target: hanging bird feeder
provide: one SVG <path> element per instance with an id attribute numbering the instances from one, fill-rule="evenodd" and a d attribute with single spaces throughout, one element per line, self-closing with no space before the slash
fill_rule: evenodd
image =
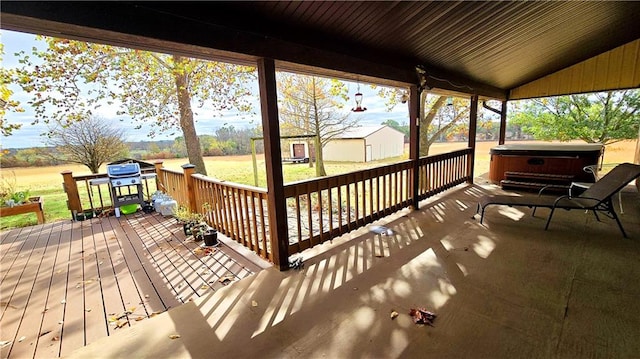
<path id="1" fill-rule="evenodd" d="M 354 112 L 363 112 L 367 110 L 367 108 L 366 107 L 362 107 L 362 103 L 363 95 L 360 91 L 360 87 L 358 83 L 358 88 L 357 93 L 353 96 L 355 97 L 356 107 L 351 109 Z"/>

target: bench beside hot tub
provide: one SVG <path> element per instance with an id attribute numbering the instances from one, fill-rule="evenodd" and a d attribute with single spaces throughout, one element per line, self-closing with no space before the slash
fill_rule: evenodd
<path id="1" fill-rule="evenodd" d="M 491 148 L 490 153 L 491 157 L 489 177 L 490 181 L 505 188 L 529 189 L 538 190 L 544 187 L 561 190 L 568 188 L 572 182 L 594 182 L 593 176 L 582 169 L 586 166 L 597 165 L 604 151 L 604 146 L 600 144 L 506 144 Z"/>

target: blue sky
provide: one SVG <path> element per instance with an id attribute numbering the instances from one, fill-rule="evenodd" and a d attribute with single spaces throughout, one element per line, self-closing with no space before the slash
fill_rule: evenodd
<path id="1" fill-rule="evenodd" d="M 21 113 L 7 112 L 6 117 L 9 123 L 19 123 L 23 124 L 22 128 L 16 131 L 10 137 L 1 137 L 0 140 L 3 148 L 22 148 L 44 146 L 46 141 L 45 137 L 40 135 L 47 131 L 47 126 L 43 124 L 30 125 L 34 118 L 34 113 L 27 103 L 31 96 L 25 93 L 17 86 L 9 86 L 14 93 L 12 98 L 21 102 L 25 112 Z M 196 122 L 196 129 L 199 134 L 211 134 L 217 129 L 227 124 L 238 128 L 253 127 L 260 123 L 259 104 L 256 96 L 252 99 L 256 115 L 239 115 L 233 111 L 220 115 L 204 109 L 194 109 Z M 386 109 L 383 99 L 377 96 L 376 91 L 366 84 L 361 84 L 360 89 L 364 96 L 363 105 L 369 110 L 355 114 L 362 125 L 379 124 L 384 121 L 391 119 L 401 123 L 408 123 L 408 113 L 406 105 L 400 104 L 390 112 Z M 41 47 L 43 42 L 35 40 L 35 35 L 10 31 L 0 30 L 0 40 L 4 45 L 4 52 L 2 66 L 6 68 L 12 68 L 18 66 L 17 58 L 13 54 L 20 51 L 31 52 L 32 47 Z M 148 128 L 135 130 L 130 118 L 116 115 L 114 107 L 106 108 L 97 114 L 108 121 L 112 121 L 118 126 L 125 126 L 129 135 L 128 140 L 133 141 L 147 140 L 147 141 L 172 139 L 180 135 L 179 131 L 175 136 L 165 135 L 157 136 L 153 138 L 148 137 Z M 356 92 L 357 84 L 347 82 L 350 97 Z M 352 108 L 354 103 L 348 103 L 345 108 Z"/>

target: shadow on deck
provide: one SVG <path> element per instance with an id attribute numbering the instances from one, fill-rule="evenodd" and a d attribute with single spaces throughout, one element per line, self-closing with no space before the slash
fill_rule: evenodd
<path id="1" fill-rule="evenodd" d="M 386 236 L 362 228 L 304 252 L 305 268 L 281 273 L 272 266 L 216 291 L 209 291 L 189 302 L 74 351 L 70 357 L 194 357 L 314 357 L 453 357 L 457 358 L 606 357 L 628 357 L 640 354 L 640 321 L 636 315 L 640 310 L 640 283 L 640 195 L 631 188 L 623 194 L 625 214 L 620 218 L 631 239 L 623 239 L 614 221 L 605 218 L 602 223 L 596 222 L 592 214 L 579 211 L 557 213 L 548 232 L 543 230 L 547 212 L 539 209 L 537 217 L 531 217 L 529 209 L 500 207 L 487 210 L 483 226 L 474 217 L 477 198 L 496 187 L 475 185 L 458 187 L 422 205 L 419 211 L 403 210 L 372 225 L 384 225 L 392 231 Z M 415 325 L 407 312 L 416 307 L 424 307 L 439 314 L 433 327 Z M 400 313 L 396 319 L 391 319 L 392 310 Z"/>
<path id="2" fill-rule="evenodd" d="M 68 355 L 74 350 L 135 325 L 177 306 L 205 295 L 252 274 L 264 267 L 265 263 L 250 253 L 245 258 L 227 245 L 206 249 L 198 242 L 185 238 L 182 228 L 171 218 L 139 212 L 133 215 L 92 219 L 81 222 L 63 221 L 2 232 L 0 239 L 1 266 L 0 273 L 1 315 L 1 358 L 52 357 Z"/>

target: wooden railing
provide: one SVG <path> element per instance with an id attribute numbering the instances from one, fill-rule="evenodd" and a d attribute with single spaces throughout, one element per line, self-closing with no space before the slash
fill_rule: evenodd
<path id="1" fill-rule="evenodd" d="M 261 188 L 216 180 L 197 174 L 192 176 L 195 195 L 195 208 L 206 217 L 208 223 L 222 233 L 253 251 L 263 258 L 272 261 L 272 251 L 270 247 L 267 211 L 267 191 Z"/>
<path id="2" fill-rule="evenodd" d="M 287 200 L 289 236 L 289 254 L 296 253 L 372 222 L 409 205 L 411 200 L 410 175 L 412 167 L 412 161 L 405 161 L 399 163 L 345 174 L 302 181 L 285 185 L 285 196 Z"/>
<path id="3" fill-rule="evenodd" d="M 471 148 L 464 149 L 447 153 L 419 158 L 419 169 L 418 173 L 419 181 L 419 194 L 418 198 L 422 200 L 430 197 L 470 180 L 470 173 L 468 169 L 469 159 L 473 152 Z"/>
<path id="4" fill-rule="evenodd" d="M 288 227 L 289 256 L 365 225 L 415 203 L 414 199 L 413 176 L 414 161 L 408 160 L 397 163 L 350 173 L 284 184 L 284 190 L 288 217 L 276 220 Z M 267 190 L 260 188 L 221 181 L 195 174 L 193 165 L 185 165 L 182 172 L 165 169 L 159 161 L 155 167 L 156 177 L 155 186 L 146 184 L 147 196 L 156 188 L 168 194 L 181 205 L 186 206 L 192 211 L 204 214 L 209 224 L 225 235 L 250 249 L 262 257 L 273 262 L 273 254 L 279 249 L 271 247 L 279 244 L 271 243 L 267 203 Z M 471 179 L 470 163 L 473 152 L 471 148 L 420 158 L 418 162 L 418 199 L 425 199 Z M 64 172 L 63 176 L 68 195 L 70 210 L 86 208 L 103 208 L 111 205 L 108 185 L 90 186 L 89 180 L 107 175 L 72 176 L 70 172 Z M 73 189 L 77 195 L 72 196 Z"/>
<path id="5" fill-rule="evenodd" d="M 411 183 L 413 161 L 405 161 L 398 163 L 351 173 L 302 181 L 285 185 L 285 196 L 287 200 L 289 237 L 289 255 L 293 254 L 365 225 L 408 206 L 412 204 L 412 192 Z M 469 148 L 454 152 L 419 158 L 419 199 L 425 199 L 468 180 L 468 158 L 473 150 Z"/>
<path id="6" fill-rule="evenodd" d="M 180 204 L 185 205 L 189 203 L 187 184 L 184 173 L 180 171 L 176 171 L 164 168 L 161 168 L 158 172 L 160 186 L 160 190 L 170 196 Z"/>

